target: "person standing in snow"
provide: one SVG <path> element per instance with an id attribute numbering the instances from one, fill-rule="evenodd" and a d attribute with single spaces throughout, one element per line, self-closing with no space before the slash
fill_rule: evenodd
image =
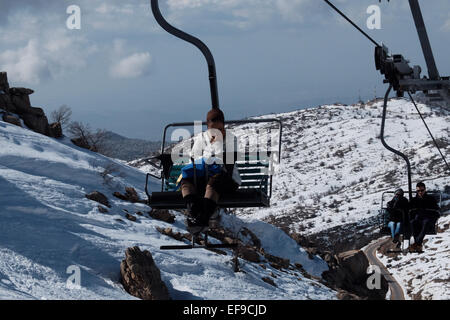
<path id="1" fill-rule="evenodd" d="M 191 163 L 182 169 L 181 190 L 190 217 L 187 219 L 188 225 L 192 230 L 200 230 L 209 225 L 209 220 L 216 210 L 218 201 L 223 193 L 237 190 L 241 182 L 237 167 L 234 165 L 234 151 L 236 151 L 237 139 L 231 132 L 225 129 L 225 121 L 223 112 L 219 109 L 211 109 L 207 114 L 206 120 L 208 129 L 195 138 L 193 147 L 191 151 L 191 157 L 195 162 L 195 171 Z M 225 154 L 230 155 L 230 148 L 233 155 L 233 157 L 224 157 Z M 194 180 L 194 170 L 196 176 Z"/>
<path id="2" fill-rule="evenodd" d="M 430 228 L 434 227 L 439 216 L 439 207 L 435 198 L 430 195 L 426 193 L 426 187 L 423 182 L 419 182 L 416 186 L 416 190 L 417 194 L 411 201 L 410 206 L 410 215 L 413 215 L 411 222 L 412 229 L 415 242 L 410 248 L 410 252 L 422 252 L 422 246 L 426 231 Z"/>
<path id="3" fill-rule="evenodd" d="M 399 248 L 400 244 L 399 239 L 401 227 L 407 221 L 404 221 L 407 215 L 409 207 L 409 202 L 404 196 L 404 191 L 400 188 L 395 191 L 395 195 L 392 200 L 387 203 L 387 209 L 389 213 L 389 218 L 388 227 L 391 229 L 392 240 Z"/>

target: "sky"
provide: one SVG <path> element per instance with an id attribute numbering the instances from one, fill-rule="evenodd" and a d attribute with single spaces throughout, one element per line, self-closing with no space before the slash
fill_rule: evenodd
<path id="1" fill-rule="evenodd" d="M 32 88 L 35 92 L 30 98 L 33 106 L 43 108 L 48 115 L 63 104 L 72 108 L 72 120 L 88 123 L 94 128 L 106 129 L 131 138 L 160 140 L 164 126 L 169 123 L 185 121 L 203 120 L 211 106 L 207 67 L 203 56 L 197 48 L 167 33 L 159 27 L 152 15 L 149 0 L 0 0 L 0 71 L 8 71 L 10 86 Z M 264 114 L 284 112 L 338 102 L 350 104 L 383 95 L 386 89 L 383 78 L 375 68 L 373 58 L 374 46 L 321 0 L 160 0 L 161 11 L 171 24 L 201 39 L 210 49 L 216 61 L 220 105 L 227 119 L 237 119 Z M 334 3 L 378 42 L 386 44 L 392 53 L 401 53 L 414 65 L 421 65 L 425 75 L 427 71 L 407 0 L 378 1 L 374 0 L 333 0 Z M 421 1 L 421 5 L 440 75 L 450 75 L 450 61 L 447 57 L 450 47 L 450 2 L 446 0 Z M 372 4 L 380 7 L 380 29 L 369 29 L 367 23 L 372 14 L 366 11 Z M 74 5 L 80 8 L 80 19 L 72 20 L 74 12 L 67 9 Z M 79 22 L 79 29 L 70 29 L 67 22 Z"/>

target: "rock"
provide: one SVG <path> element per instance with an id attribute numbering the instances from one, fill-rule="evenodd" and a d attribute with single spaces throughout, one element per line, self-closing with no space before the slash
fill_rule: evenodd
<path id="1" fill-rule="evenodd" d="M 99 212 L 102 213 L 108 213 L 108 210 L 102 206 L 99 205 L 98 208 Z"/>
<path id="2" fill-rule="evenodd" d="M 30 100 L 28 96 L 18 95 L 10 95 L 11 100 L 15 107 L 16 113 L 20 115 L 30 112 L 31 105 Z M 10 92 L 13 90 L 11 88 Z"/>
<path id="3" fill-rule="evenodd" d="M 337 254 L 337 260 L 339 265 L 347 270 L 351 273 L 355 275 L 359 275 L 366 278 L 366 272 L 369 265 L 368 259 L 364 253 L 360 250 L 353 250 Z"/>
<path id="4" fill-rule="evenodd" d="M 86 198 L 97 202 L 106 206 L 106 207 L 111 208 L 111 206 L 106 196 L 103 194 L 97 191 L 95 191 L 91 193 L 86 195 Z"/>
<path id="5" fill-rule="evenodd" d="M 11 115 L 4 114 L 2 118 L 3 121 L 20 127 L 22 126 L 21 123 L 20 119 Z"/>
<path id="6" fill-rule="evenodd" d="M 163 221 L 169 223 L 174 223 L 175 221 L 175 215 L 171 214 L 168 210 L 160 209 L 154 209 L 150 211 L 149 214 L 152 218 Z"/>
<path id="7" fill-rule="evenodd" d="M 317 248 L 313 247 L 309 247 L 305 249 L 308 254 L 308 258 L 312 260 L 314 259 L 314 256 L 316 256 L 318 252 Z"/>
<path id="8" fill-rule="evenodd" d="M 113 195 L 118 198 L 122 200 L 127 201 L 134 203 L 138 203 L 136 202 L 142 203 L 146 203 L 146 202 L 140 199 L 139 196 L 134 188 L 130 187 L 126 187 L 125 190 L 125 194 L 121 194 L 120 192 L 114 192 Z"/>
<path id="9" fill-rule="evenodd" d="M 45 135 L 50 136 L 50 127 L 48 123 L 48 119 L 47 118 L 43 113 L 42 109 L 38 108 L 35 108 L 33 112 L 29 113 L 22 114 L 21 116 L 23 120 L 25 125 L 32 130 L 38 133 Z M 42 112 L 38 111 L 35 110 L 41 110 Z"/>
<path id="10" fill-rule="evenodd" d="M 256 250 L 251 247 L 247 246 L 240 246 L 238 249 L 238 256 L 243 259 L 248 261 L 251 262 L 257 263 L 261 261 L 260 257 Z"/>
<path id="11" fill-rule="evenodd" d="M 172 228 L 166 228 L 164 229 L 157 227 L 156 228 L 160 233 L 168 236 L 174 239 L 179 241 L 183 241 L 185 239 L 189 240 L 187 241 L 192 241 L 192 237 L 189 233 L 183 234 L 179 233 L 181 232 L 173 233 L 173 232 Z"/>
<path id="12" fill-rule="evenodd" d="M 267 283 L 275 287 L 277 287 L 276 283 L 270 278 L 268 277 L 263 277 L 262 280 Z"/>
<path id="13" fill-rule="evenodd" d="M 5 72 L 0 72 L 0 90 L 4 91 L 7 95 L 9 92 L 9 85 L 7 77 L 7 73 Z"/>
<path id="14" fill-rule="evenodd" d="M 130 200 L 129 201 L 134 203 L 139 201 L 140 199 L 135 189 L 131 187 L 126 187 L 125 189 L 126 193 L 126 197 Z"/>
<path id="15" fill-rule="evenodd" d="M 337 297 L 340 300 L 361 300 L 361 298 L 356 295 L 350 293 L 344 290 L 338 290 Z"/>
<path id="16" fill-rule="evenodd" d="M 28 96 L 34 93 L 34 90 L 28 88 L 18 87 L 14 87 L 9 89 L 9 94 L 17 96 Z"/>
<path id="17" fill-rule="evenodd" d="M 251 231 L 247 228 L 244 227 L 241 232 L 242 235 L 246 237 L 249 236 L 252 242 L 252 245 L 258 248 L 262 247 L 261 246 L 261 242 L 259 238 Z"/>
<path id="18" fill-rule="evenodd" d="M 161 279 L 160 271 L 156 265 L 150 252 L 146 250 L 142 251 L 137 247 L 135 247 L 126 249 L 125 258 L 120 265 L 121 277 L 121 281 L 126 291 L 134 296 L 144 300 L 171 300 L 165 283 Z"/>
<path id="19" fill-rule="evenodd" d="M 370 275 L 366 273 L 369 266 L 369 262 L 365 254 L 360 250 L 352 250 L 350 251 L 342 252 L 335 256 L 336 265 L 330 266 L 330 270 L 326 271 L 322 274 L 323 279 L 329 283 L 332 287 L 338 288 L 349 292 L 363 298 L 382 300 L 384 299 L 388 289 L 387 281 L 381 276 L 381 288 L 370 290 L 367 286 L 367 280 Z"/>
<path id="20" fill-rule="evenodd" d="M 122 194 L 119 192 L 114 192 L 113 195 L 114 196 L 119 199 L 122 200 L 126 201 L 127 200 L 126 196 Z"/>
<path id="21" fill-rule="evenodd" d="M 56 122 L 49 125 L 50 131 L 50 136 L 55 138 L 59 138 L 63 137 L 63 133 L 61 123 L 57 122 Z"/>
<path id="22" fill-rule="evenodd" d="M 134 216 L 128 213 L 124 216 L 129 220 L 135 222 L 136 222 L 137 218 Z"/>
<path id="23" fill-rule="evenodd" d="M 290 262 L 290 260 L 271 255 L 272 254 L 264 253 L 264 257 L 273 264 L 270 265 L 277 266 L 276 269 L 287 268 L 285 269 L 289 268 Z"/>
<path id="24" fill-rule="evenodd" d="M 14 105 L 11 100 L 10 96 L 6 94 L 1 94 L 0 92 L 0 109 L 2 109 L 8 112 L 13 113 L 17 113 Z M 4 92 L 3 90 L 2 92 Z"/>

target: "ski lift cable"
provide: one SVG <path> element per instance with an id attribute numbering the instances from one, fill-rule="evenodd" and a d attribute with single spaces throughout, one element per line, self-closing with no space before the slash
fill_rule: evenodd
<path id="1" fill-rule="evenodd" d="M 345 19 L 351 24 L 360 32 L 374 44 L 375 44 L 376 47 L 382 47 L 376 41 L 365 32 L 349 18 L 340 10 L 335 6 L 328 0 L 324 0 L 325 2 L 337 12 Z"/>
<path id="2" fill-rule="evenodd" d="M 417 105 L 410 92 L 408 90 L 408 94 L 416 109 L 425 126 L 433 141 L 440 154 L 446 165 L 448 170 L 450 171 L 450 167 L 446 159 L 438 145 L 425 120 Z"/>

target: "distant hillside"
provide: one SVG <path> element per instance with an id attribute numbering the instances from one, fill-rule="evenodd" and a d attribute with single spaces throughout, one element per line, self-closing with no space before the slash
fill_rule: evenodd
<path id="1" fill-rule="evenodd" d="M 161 142 L 150 141 L 139 139 L 134 139 L 125 137 L 120 135 L 113 132 L 108 131 L 106 135 L 103 154 L 109 157 L 127 161 L 130 161 L 135 159 L 147 157 L 158 150 L 161 146 Z"/>

